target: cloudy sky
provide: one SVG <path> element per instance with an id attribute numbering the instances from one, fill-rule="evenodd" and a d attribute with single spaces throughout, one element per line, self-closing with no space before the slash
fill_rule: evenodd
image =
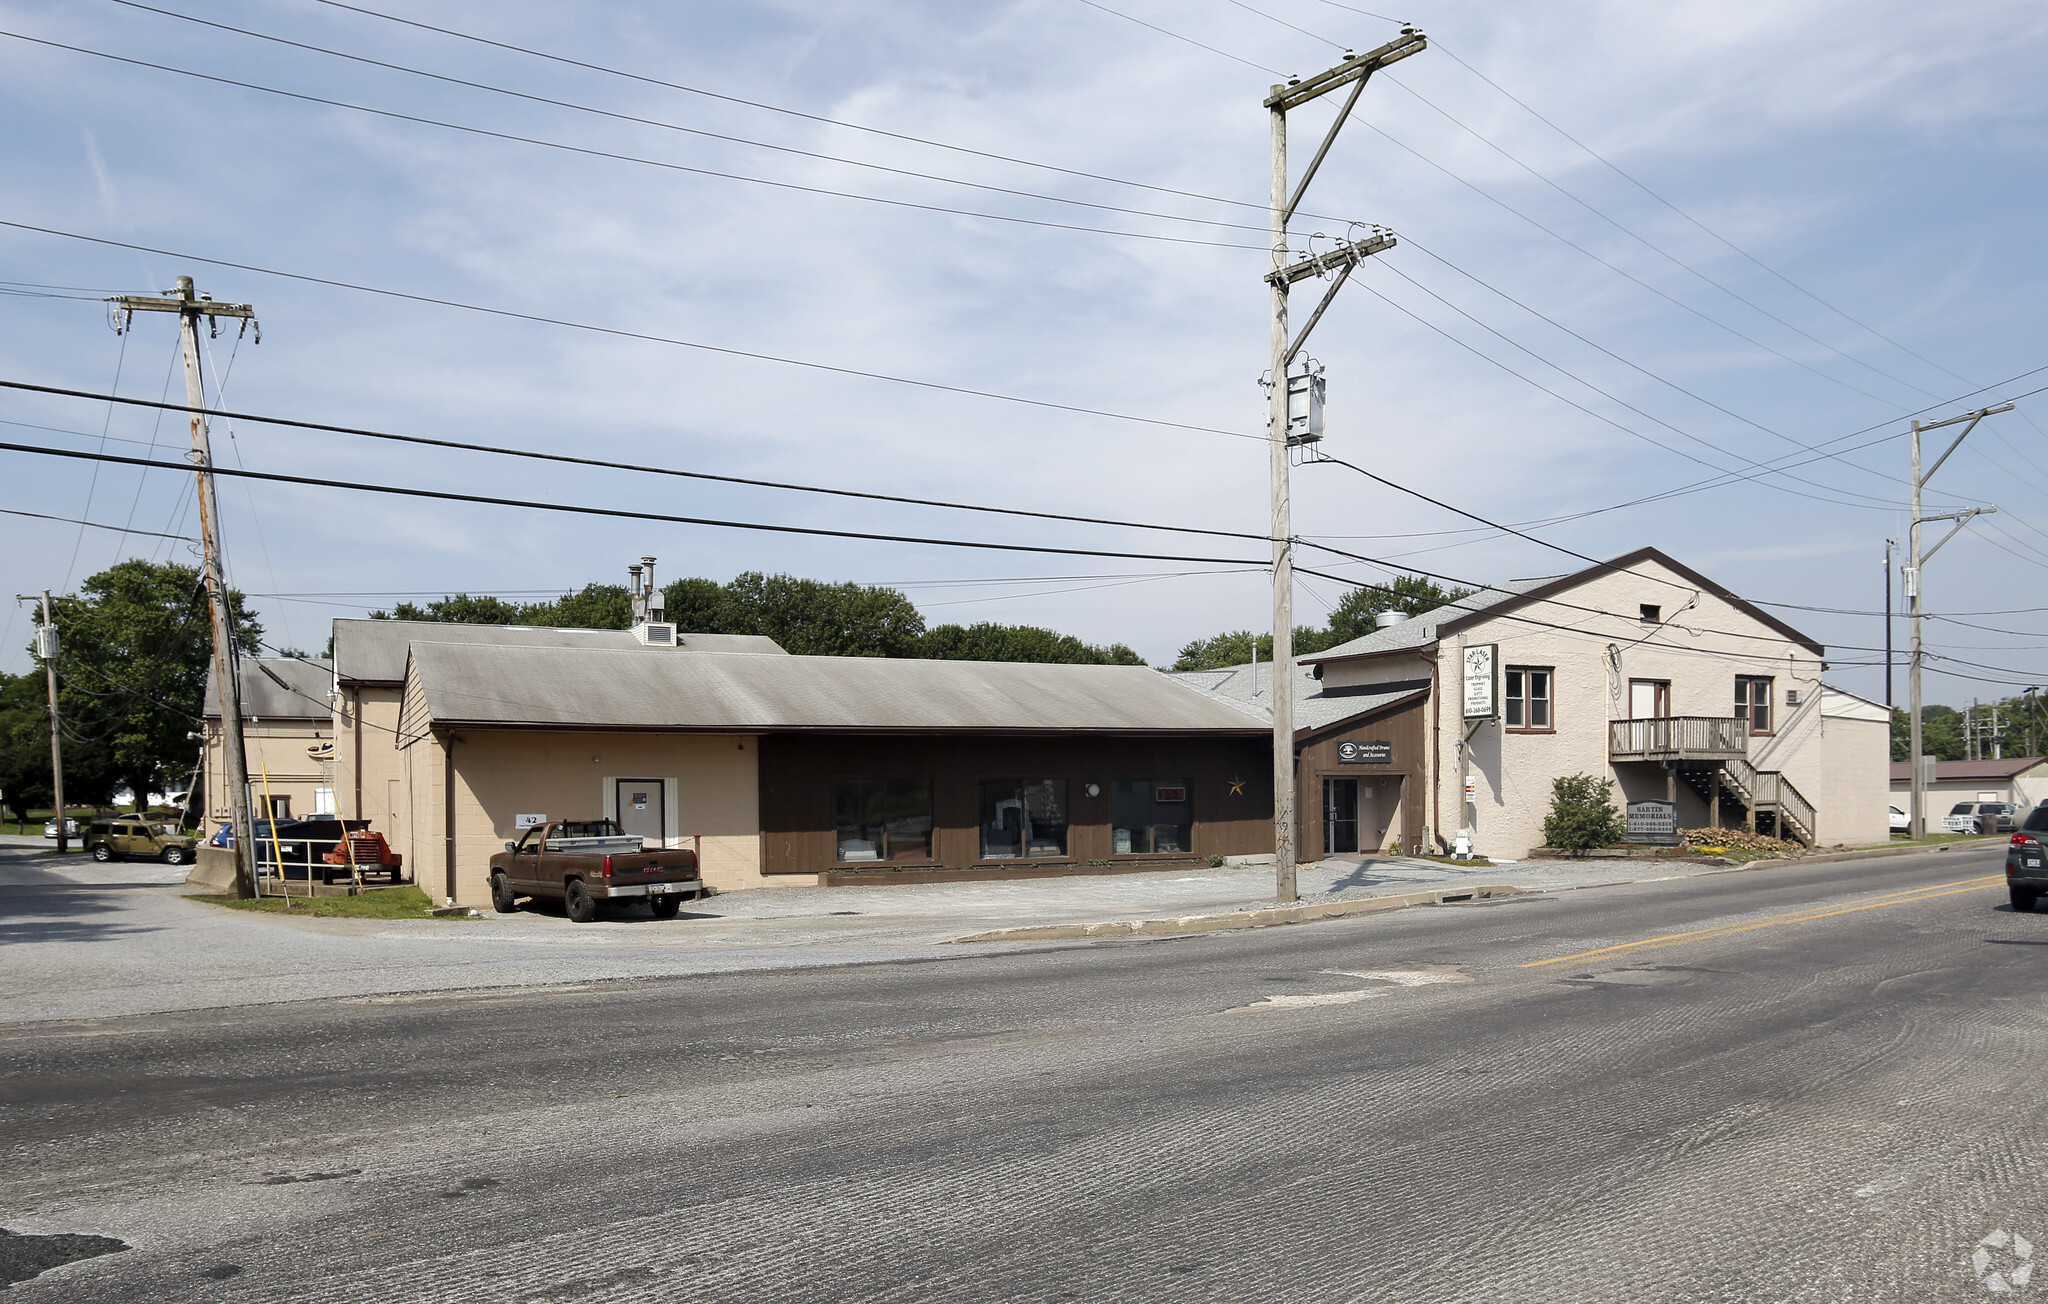
<path id="1" fill-rule="evenodd" d="M 161 0 L 0 0 L 0 160 L 0 378 L 144 398 L 182 394 L 168 315 L 109 330 L 104 295 L 164 291 L 181 272 L 218 300 L 254 303 L 264 338 L 209 340 L 210 379 L 234 410 L 643 464 L 1148 523 L 1264 531 L 1266 88 L 1392 38 L 1399 23 L 1329 0 L 802 0 L 564 6 L 466 0 Z M 1868 614 L 1884 603 L 1883 541 L 1904 538 L 1908 421 L 2016 398 L 1941 469 L 1930 505 L 1996 504 L 1928 567 L 1933 700 L 1959 702 L 2048 680 L 2048 512 L 2029 489 L 2048 477 L 2048 369 L 2041 64 L 2048 13 L 2037 4 L 1417 4 L 1432 47 L 1373 81 L 1302 206 L 1296 249 L 1378 222 L 1402 240 L 1353 279 L 1309 346 L 1329 379 L 1328 453 L 1566 548 L 1603 557 L 1655 544 L 1753 599 Z M 318 649 L 329 620 L 409 595 L 560 592 L 658 554 L 662 579 L 763 570 L 903 586 L 931 620 L 1039 622 L 1168 661 L 1188 638 L 1269 619 L 1259 542 L 971 514 L 413 448 L 240 422 L 215 425 L 220 464 L 319 478 L 742 521 L 1205 558 L 1184 562 L 992 552 L 582 517 L 231 480 L 220 490 L 233 580 L 254 595 L 274 641 Z M 0 555 L 11 591 L 66 590 L 123 556 L 182 556 L 195 526 L 188 476 L 0 451 L 0 508 L 95 522 L 111 530 L 0 513 Z M 1576 562 L 1325 464 L 1294 472 L 1296 531 L 1382 565 L 1304 549 L 1301 564 L 1359 581 L 1407 566 L 1474 581 L 1554 573 Z M 185 432 L 147 410 L 0 390 L 5 442 L 173 459 Z M 1776 608 L 1833 649 L 1839 685 L 1881 696 L 1880 618 Z M 1297 171 L 1338 106 L 1333 97 L 1292 115 Z M 0 612 L 0 667 L 25 669 L 26 614 Z M 1296 610 L 1316 622 L 1345 585 L 1305 577 Z"/>

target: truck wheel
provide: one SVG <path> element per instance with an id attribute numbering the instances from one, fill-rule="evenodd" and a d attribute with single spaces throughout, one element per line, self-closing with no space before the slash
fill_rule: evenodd
<path id="1" fill-rule="evenodd" d="M 187 854 L 184 848 L 175 846 L 166 847 L 162 854 L 162 860 L 165 865 L 176 866 L 184 864 L 187 859 Z"/>
<path id="2" fill-rule="evenodd" d="M 96 861 L 102 863 L 110 862 L 116 858 L 109 844 L 103 842 L 94 845 L 91 852 L 92 858 Z"/>
<path id="3" fill-rule="evenodd" d="M 595 919 L 598 912 L 598 902 L 580 879 L 572 879 L 565 886 L 564 902 L 566 915 L 572 922 L 587 923 Z"/>
<path id="4" fill-rule="evenodd" d="M 508 879 L 503 873 L 492 874 L 490 887 L 492 904 L 495 911 L 502 914 L 513 913 L 517 908 L 516 896 L 510 888 Z"/>
<path id="5" fill-rule="evenodd" d="M 2013 887 L 2009 889 L 2012 909 L 2016 912 L 2029 913 L 2034 911 L 2039 895 L 2038 891 Z"/>
<path id="6" fill-rule="evenodd" d="M 651 897 L 649 903 L 653 916 L 657 919 L 673 919 L 678 916 L 682 902 L 679 894 L 666 894 L 658 897 Z"/>

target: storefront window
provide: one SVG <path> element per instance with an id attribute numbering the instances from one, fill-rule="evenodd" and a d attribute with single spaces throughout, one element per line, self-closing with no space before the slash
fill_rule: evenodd
<path id="1" fill-rule="evenodd" d="M 1192 822 L 1191 785 L 1186 779 L 1137 779 L 1112 782 L 1112 854 L 1187 854 L 1191 849 Z"/>
<path id="2" fill-rule="evenodd" d="M 1069 814 L 1066 779 L 999 779 L 982 781 L 979 786 L 979 815 L 982 859 L 990 859 L 1066 856 Z"/>
<path id="3" fill-rule="evenodd" d="M 836 859 L 840 862 L 883 861 L 921 861 L 931 859 L 933 821 L 932 782 L 927 779 L 841 779 L 835 784 L 837 839 Z"/>

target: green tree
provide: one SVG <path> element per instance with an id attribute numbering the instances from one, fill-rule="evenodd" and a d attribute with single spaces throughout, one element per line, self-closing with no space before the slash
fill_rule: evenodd
<path id="1" fill-rule="evenodd" d="M 85 580 L 79 593 L 55 600 L 52 613 L 59 632 L 59 709 L 62 717 L 67 799 L 105 805 L 123 785 L 139 799 L 187 779 L 199 747 L 188 735 L 199 728 L 212 638 L 203 589 L 195 567 L 130 559 Z M 36 791 L 48 802 L 49 724 L 38 672 L 14 678 L 0 693 L 0 717 L 6 720 L 6 752 L 0 759 L 0 783 L 11 795 Z M 238 592 L 229 595 L 237 651 L 252 655 L 259 650 L 262 631 Z"/>
<path id="2" fill-rule="evenodd" d="M 532 604 L 526 609 L 522 623 L 566 628 L 626 630 L 632 626 L 632 601 L 630 592 L 625 585 L 590 583 L 582 589 L 549 603 Z"/>
<path id="3" fill-rule="evenodd" d="M 1339 601 L 1328 622 L 1329 632 L 1336 636 L 1331 646 L 1373 633 L 1377 616 L 1391 610 L 1415 617 L 1473 594 L 1475 590 L 1453 586 L 1448 589 L 1425 577 L 1403 574 L 1384 584 L 1363 586 L 1352 590 Z"/>
<path id="4" fill-rule="evenodd" d="M 1611 781 L 1582 773 L 1553 780 L 1553 802 L 1543 824 L 1547 846 L 1579 854 L 1590 848 L 1613 845 L 1626 835 L 1625 821 L 1611 799 Z"/>
<path id="5" fill-rule="evenodd" d="M 422 606 L 408 601 L 395 604 L 389 611 L 373 610 L 369 618 L 450 623 L 493 624 L 521 624 L 523 606 L 488 595 L 477 596 L 460 593 L 433 600 Z"/>
<path id="6" fill-rule="evenodd" d="M 1962 731 L 1963 713 L 1952 707 L 1936 704 L 1924 705 L 1922 712 L 1922 752 L 1939 760 L 1961 760 L 1966 755 Z M 1893 761 L 1904 762 L 1910 759 L 1910 712 L 1895 707 L 1891 722 L 1891 755 Z"/>
<path id="7" fill-rule="evenodd" d="M 666 618 L 681 631 L 703 633 L 730 633 L 719 625 L 722 610 L 723 586 L 710 579 L 693 577 L 672 581 L 663 590 Z"/>
<path id="8" fill-rule="evenodd" d="M 923 619 L 909 599 L 897 590 L 851 583 L 834 583 L 744 571 L 723 588 L 717 616 L 719 632 L 766 635 L 795 655 L 914 657 L 925 630 Z"/>
<path id="9" fill-rule="evenodd" d="M 950 624 L 933 627 L 920 640 L 917 655 L 923 658 L 1010 662 L 1143 665 L 1145 660 L 1124 644 L 1090 645 L 1075 637 L 1040 627 L 983 622 L 968 626 Z"/>
<path id="10" fill-rule="evenodd" d="M 1181 649 L 1171 669 L 1178 671 L 1218 669 L 1250 663 L 1255 647 L 1260 662 L 1266 663 L 1272 660 L 1272 636 L 1270 632 L 1255 634 L 1248 630 L 1237 630 L 1191 641 Z M 1294 651 L 1296 656 L 1311 655 L 1344 641 L 1326 629 L 1303 625 L 1294 629 Z"/>

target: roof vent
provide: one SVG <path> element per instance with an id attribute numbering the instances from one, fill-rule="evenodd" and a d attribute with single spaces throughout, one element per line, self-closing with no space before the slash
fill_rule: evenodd
<path id="1" fill-rule="evenodd" d="M 1376 628 L 1384 629 L 1407 622 L 1410 618 L 1408 614 L 1400 611 L 1386 611 L 1376 614 Z"/>
<path id="2" fill-rule="evenodd" d="M 635 625 L 632 632 L 643 645 L 652 646 L 672 647 L 676 645 L 676 628 L 673 624 L 649 621 Z"/>

